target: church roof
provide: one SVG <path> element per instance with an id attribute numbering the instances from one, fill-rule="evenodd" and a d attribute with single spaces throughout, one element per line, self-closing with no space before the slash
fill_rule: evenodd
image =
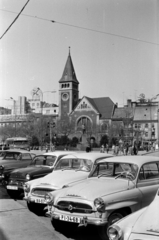
<path id="1" fill-rule="evenodd" d="M 86 97 L 88 100 L 92 105 L 99 113 L 101 115 L 101 119 L 110 119 L 112 116 L 114 109 L 114 104 L 110 98 L 109 97 L 93 98 Z"/>
<path id="2" fill-rule="evenodd" d="M 79 84 L 78 79 L 77 81 L 76 75 L 72 61 L 72 59 L 70 54 L 70 50 L 69 48 L 69 53 L 66 63 L 63 73 L 63 74 L 60 80 L 59 79 L 59 83 L 68 82 L 74 82 Z"/>

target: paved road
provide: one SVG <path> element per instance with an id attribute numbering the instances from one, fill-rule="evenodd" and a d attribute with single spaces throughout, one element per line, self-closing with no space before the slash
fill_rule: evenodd
<path id="1" fill-rule="evenodd" d="M 34 214 L 29 212 L 27 208 L 26 203 L 24 200 L 14 200 L 9 197 L 5 189 L 1 186 L 0 187 L 0 224 L 3 225 L 3 233 L 1 227 L 0 230 L 0 240 L 25 240 L 27 239 L 25 233 L 25 231 L 28 236 L 28 232 L 31 236 L 30 237 L 31 240 L 39 238 L 38 239 L 40 240 L 39 235 L 40 234 L 45 234 L 45 240 L 51 240 L 49 239 L 58 240 L 97 240 L 99 239 L 96 228 L 92 226 L 84 227 L 80 227 L 75 230 L 70 231 L 69 235 L 64 235 L 54 230 L 54 229 L 51 224 L 50 219 L 50 218 L 43 216 L 38 216 Z M 14 237 L 10 234 L 12 234 L 10 227 L 6 227 L 7 223 L 8 221 L 8 225 L 12 225 L 13 230 L 14 230 Z M 31 229 L 30 230 L 25 229 L 22 224 L 24 221 L 24 224 L 31 224 L 27 227 Z M 19 215 L 18 220 L 18 222 L 20 218 L 20 223 L 16 223 L 16 218 L 14 217 L 18 214 Z M 35 231 L 34 233 L 33 229 L 34 227 Z M 15 225 L 15 229 L 13 226 L 14 225 Z M 17 234 L 16 236 L 16 232 L 17 230 Z M 2 217 L 3 214 L 3 219 Z M 30 219 L 25 219 L 28 218 Z M 29 220 L 28 222 L 26 221 Z M 10 231 L 9 233 L 7 232 Z M 9 237 L 12 236 L 11 238 Z"/>

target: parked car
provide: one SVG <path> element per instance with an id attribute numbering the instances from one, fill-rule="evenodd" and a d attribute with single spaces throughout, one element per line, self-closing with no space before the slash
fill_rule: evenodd
<path id="1" fill-rule="evenodd" d="M 72 155 L 68 155 L 60 159 L 56 166 L 55 167 L 53 172 L 42 178 L 30 181 L 26 184 L 24 189 L 25 193 L 25 197 L 23 198 L 27 201 L 27 205 L 30 211 L 34 211 L 35 207 L 38 206 L 43 210 L 46 205 L 45 196 L 48 192 L 54 191 L 63 188 L 67 187 L 71 184 L 75 184 L 76 182 L 81 181 L 87 178 L 92 170 L 94 166 L 99 160 L 111 157 L 113 157 L 113 155 L 104 153 L 95 153 L 93 152 L 89 153 L 83 152 L 85 153 L 75 153 Z"/>
<path id="2" fill-rule="evenodd" d="M 151 156 L 117 156 L 119 157 L 109 158 L 99 161 L 87 180 L 68 188 L 67 187 L 61 190 L 49 193 L 45 197 L 48 207 L 48 213 L 51 217 L 51 221 L 55 229 L 59 231 L 63 229 L 69 229 L 70 224 L 79 225 L 83 225 L 85 226 L 89 224 L 98 226 L 98 231 L 101 239 L 107 239 L 107 228 L 114 223 L 125 216 L 138 210 L 148 205 L 153 199 L 159 186 L 159 158 Z"/>
<path id="3" fill-rule="evenodd" d="M 137 239 L 146 240 L 159 240 L 159 216 L 158 212 L 159 206 L 159 189 L 154 199 L 151 204 L 147 207 L 140 210 L 130 215 L 114 224 L 108 228 L 108 235 L 110 240 L 133 240 Z"/>
<path id="4" fill-rule="evenodd" d="M 17 149 L 14 149 L 10 150 L 4 150 L 3 155 L 0 159 L 0 181 L 5 185 L 8 180 L 8 178 L 10 174 L 10 172 L 17 168 L 20 168 L 25 167 L 32 161 L 36 154 L 29 152 L 25 150 Z"/>
<path id="5" fill-rule="evenodd" d="M 26 182 L 31 180 L 43 177 L 48 174 L 52 172 L 55 166 L 60 159 L 64 156 L 72 153 L 73 155 L 73 152 L 67 151 L 56 151 L 54 152 L 42 153 L 36 156 L 27 167 L 23 168 L 19 168 L 14 170 L 11 172 L 6 185 L 7 190 L 9 194 L 10 195 L 17 196 L 24 195 L 24 191 L 23 187 Z"/>

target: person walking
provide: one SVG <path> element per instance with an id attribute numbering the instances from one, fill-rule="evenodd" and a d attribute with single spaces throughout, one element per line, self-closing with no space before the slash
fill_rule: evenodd
<path id="1" fill-rule="evenodd" d="M 106 144 L 106 151 L 108 154 L 109 150 L 109 146 L 110 145 Z"/>

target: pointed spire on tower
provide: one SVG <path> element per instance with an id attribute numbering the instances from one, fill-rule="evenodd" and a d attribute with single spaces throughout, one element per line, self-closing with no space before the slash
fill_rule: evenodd
<path id="1" fill-rule="evenodd" d="M 62 77 L 59 81 L 59 83 L 66 82 L 74 82 L 79 83 L 76 77 L 75 71 L 74 68 L 72 61 L 72 60 L 70 52 L 70 46 L 69 48 L 69 52 L 67 60 L 63 73 Z"/>

